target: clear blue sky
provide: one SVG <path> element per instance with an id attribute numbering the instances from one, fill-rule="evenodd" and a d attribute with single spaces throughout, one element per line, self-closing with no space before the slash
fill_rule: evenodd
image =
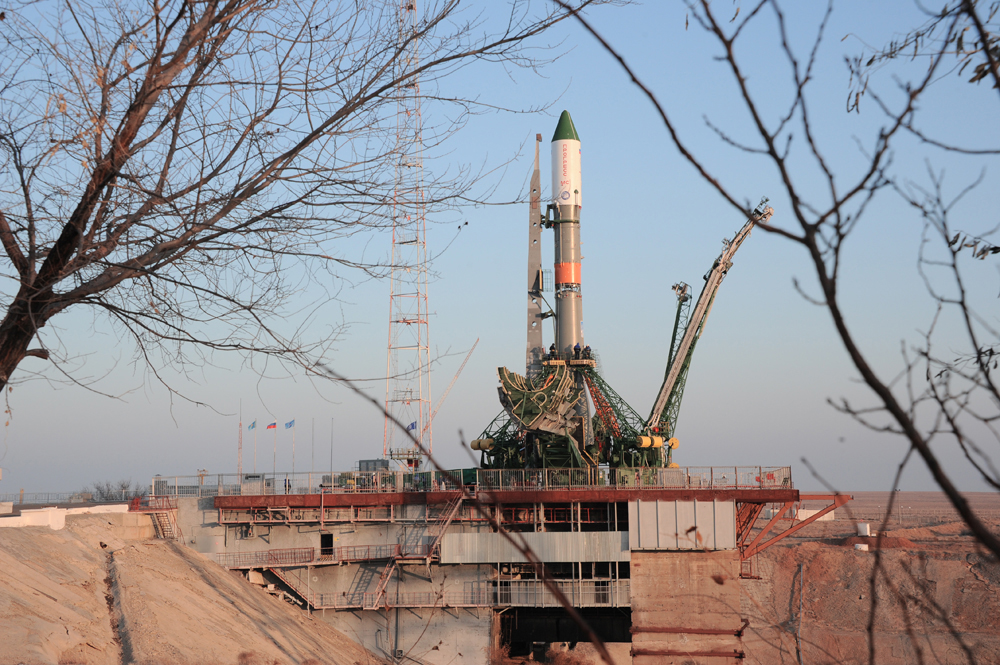
<path id="1" fill-rule="evenodd" d="M 582 221 L 585 336 L 602 358 L 607 381 L 641 413 L 648 413 L 663 373 L 675 301 L 669 286 L 683 280 L 697 288 L 722 245 L 744 221 L 681 159 L 648 102 L 598 44 L 577 25 L 569 22 L 546 36 L 545 43 L 561 43 L 566 55 L 537 75 L 476 65 L 444 82 L 444 93 L 482 95 L 483 101 L 524 108 L 551 101 L 548 114 L 489 113 L 476 117 L 427 167 L 442 171 L 463 164 L 495 166 L 511 159 L 494 197 L 499 202 L 521 197 L 530 170 L 533 136 L 543 133 L 543 186 L 547 188 L 547 144 L 560 110 L 569 109 L 582 139 L 585 202 Z M 237 415 L 242 399 L 245 469 L 250 469 L 254 438 L 245 425 L 258 420 L 258 469 L 271 470 L 273 437 L 261 425 L 277 420 L 278 470 L 291 470 L 291 436 L 280 423 L 297 420 L 297 470 L 310 470 L 314 419 L 316 470 L 329 468 L 332 418 L 334 468 L 381 455 L 383 419 L 378 412 L 344 389 L 299 378 L 272 378 L 246 367 L 210 368 L 171 377 L 177 388 L 215 408 L 195 407 L 168 395 L 130 356 L 110 330 L 77 313 L 59 321 L 66 345 L 83 353 L 84 375 L 106 376 L 97 387 L 121 399 L 39 381 L 17 386 L 7 395 L 12 413 L 0 450 L 0 492 L 71 490 L 102 480 L 236 470 Z M 815 294 L 815 281 L 803 251 L 786 240 L 757 230 L 736 255 L 694 359 L 678 427 L 680 465 L 789 465 L 802 488 L 819 488 L 800 460 L 806 457 L 834 486 L 846 490 L 889 489 L 893 472 L 905 449 L 902 440 L 865 430 L 827 405 L 827 398 L 870 404 L 824 310 L 808 303 L 793 290 L 793 277 Z M 432 349 L 439 359 L 432 378 L 435 396 L 442 394 L 474 340 L 481 342 L 434 423 L 434 451 L 448 466 L 470 466 L 457 440 L 475 438 L 499 411 L 495 367 L 524 368 L 525 206 L 470 207 L 430 227 L 430 253 L 438 254 L 430 287 Z M 765 160 L 726 148 L 705 128 L 704 117 L 738 137 L 750 137 L 748 119 L 735 101 L 733 79 L 699 28 L 686 28 L 682 3 L 649 2 L 594 11 L 589 17 L 658 95 L 692 147 L 733 192 L 754 203 L 763 195 L 771 196 L 777 224 L 794 228 L 776 172 Z M 918 342 L 935 311 L 915 268 L 922 224 L 893 193 L 885 193 L 871 209 L 845 254 L 842 290 L 850 327 L 879 372 L 888 378 L 900 371 L 900 344 Z M 881 119 L 870 101 L 859 115 L 845 112 L 848 78 L 843 56 L 886 42 L 921 20 L 913 4 L 837 2 L 809 98 L 819 143 L 846 185 L 866 163 L 854 139 L 869 147 Z M 321 311 L 317 326 L 347 325 L 336 342 L 333 366 L 347 377 L 379 377 L 385 370 L 388 284 L 361 280 L 343 290 L 340 302 Z M 947 75 L 921 108 L 923 126 L 939 130 L 941 138 L 976 146 L 1000 146 L 996 91 Z M 946 173 L 952 193 L 986 167 L 985 182 L 956 209 L 970 232 L 997 225 L 995 160 L 954 157 L 905 139 L 896 150 L 893 173 L 926 184 L 926 160 Z M 773 124 L 788 105 L 790 75 L 775 45 L 774 21 L 768 16 L 756 22 L 755 39 L 742 45 L 751 88 Z M 997 262 L 969 263 L 967 273 L 989 322 L 996 323 Z M 821 14 L 821 3 L 791 3 L 790 32 L 803 59 Z M 934 488 L 918 461 L 904 474 L 903 489 Z M 817 175 L 804 164 L 796 177 L 809 195 L 825 201 Z M 961 463 L 951 466 L 963 490 L 986 489 Z M 388 251 L 389 237 L 365 238 L 369 252 Z M 872 82 L 894 100 L 889 70 Z M 383 394 L 384 382 L 364 383 L 376 397 Z M 551 262 L 551 239 L 546 236 L 543 259 Z"/>

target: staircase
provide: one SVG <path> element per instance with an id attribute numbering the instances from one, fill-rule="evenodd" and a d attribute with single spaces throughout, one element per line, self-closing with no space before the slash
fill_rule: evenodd
<path id="1" fill-rule="evenodd" d="M 291 571 L 283 570 L 276 568 L 267 569 L 278 578 L 308 605 L 315 609 L 315 602 L 303 588 L 302 580 L 297 573 L 293 574 Z M 303 603 L 299 602 L 300 606 Z"/>
<path id="2" fill-rule="evenodd" d="M 367 610 L 379 609 L 384 603 L 385 592 L 402 552 L 398 545 L 392 549 L 388 564 L 382 572 L 374 593 L 366 592 L 375 576 L 377 568 L 370 566 L 362 566 L 359 577 L 347 597 L 343 598 L 344 604 L 338 604 L 338 607 L 360 607 Z M 267 570 L 280 580 L 312 609 L 319 609 L 324 606 L 323 595 L 309 591 L 308 585 L 301 577 L 301 568 L 283 568 L 276 566 L 272 567 L 268 566 Z"/>
<path id="3" fill-rule="evenodd" d="M 374 610 L 379 608 L 383 603 L 386 589 L 394 571 L 395 571 L 398 563 L 398 557 L 393 557 L 386 566 L 382 573 L 377 586 L 375 592 L 371 594 L 364 594 L 364 604 L 363 609 L 368 610 Z"/>
<path id="4" fill-rule="evenodd" d="M 428 564 L 431 558 L 436 554 L 441 541 L 449 526 L 457 514 L 464 498 L 464 493 L 460 493 L 448 506 L 443 514 L 445 515 L 444 520 L 437 522 L 428 530 L 433 539 L 427 553 Z"/>
<path id="5" fill-rule="evenodd" d="M 158 538 L 172 540 L 180 537 L 180 529 L 176 526 L 173 511 L 156 511 L 150 513 L 156 534 Z"/>
<path id="6" fill-rule="evenodd" d="M 385 605 L 386 590 L 401 559 L 414 559 L 409 550 L 397 545 L 392 552 L 373 593 L 366 592 L 362 593 L 362 610 L 377 610 Z M 428 533 L 433 539 L 426 553 L 427 564 L 436 552 L 442 538 L 451 523 L 459 511 L 465 494 L 460 494 L 451 501 L 442 512 L 443 519 L 437 520 L 428 528 Z M 279 579 L 312 608 L 316 609 L 315 598 L 310 596 L 301 580 L 290 570 L 283 570 L 279 567 L 268 567 L 269 571 Z M 367 589 L 374 576 L 374 568 L 367 566 L 362 569 L 361 577 L 355 587 L 360 590 Z M 158 520 L 160 514 L 156 513 L 153 520 Z M 169 517 L 167 521 L 169 527 Z"/>
<path id="7" fill-rule="evenodd" d="M 150 515 L 157 538 L 173 540 L 182 538 L 182 534 L 176 519 L 178 503 L 176 497 L 168 496 L 150 496 L 146 495 L 135 497 L 129 501 L 129 512 L 142 513 Z"/>

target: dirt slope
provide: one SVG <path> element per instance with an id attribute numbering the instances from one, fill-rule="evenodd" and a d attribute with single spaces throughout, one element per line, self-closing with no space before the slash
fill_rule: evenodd
<path id="1" fill-rule="evenodd" d="M 114 640 L 106 598 L 106 552 L 81 539 L 69 530 L 53 531 L 46 527 L 0 528 L 0 621 L 3 637 L 0 641 L 0 663 L 87 663 L 91 665 L 118 665 L 119 649 Z M 103 529 L 101 535 L 110 540 L 110 529 Z"/>
<path id="2" fill-rule="evenodd" d="M 749 662 L 765 664 L 798 663 L 797 648 L 802 649 L 802 661 L 815 665 L 869 663 L 868 626 L 875 597 L 875 662 L 884 665 L 908 665 L 912 663 L 1000 663 L 1000 567 L 962 539 L 962 524 L 889 532 L 893 535 L 913 538 L 912 546 L 881 550 L 882 573 L 877 576 L 873 595 L 870 581 L 876 560 L 874 552 L 862 552 L 827 542 L 801 542 L 775 546 L 758 556 L 759 581 L 743 580 L 742 612 L 751 622 L 744 640 Z M 801 642 L 797 645 L 800 599 L 799 564 L 802 564 Z"/>
<path id="3" fill-rule="evenodd" d="M 123 540 L 115 536 L 115 526 L 103 515 L 68 517 L 66 529 L 30 528 L 0 529 L 0 625 L 4 636 L 0 641 L 0 664 L 105 665 L 132 663 L 140 665 L 231 665 L 366 664 L 378 662 L 359 646 L 324 623 L 271 596 L 191 550 L 165 541 Z"/>

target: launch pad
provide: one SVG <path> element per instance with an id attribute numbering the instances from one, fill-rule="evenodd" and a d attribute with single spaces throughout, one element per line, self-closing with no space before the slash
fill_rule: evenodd
<path id="1" fill-rule="evenodd" d="M 156 522 L 177 526 L 177 534 L 250 580 L 282 594 L 393 663 L 498 663 L 559 641 L 575 644 L 585 633 L 569 618 L 562 599 L 583 615 L 619 663 L 735 663 L 743 661 L 742 636 L 747 624 L 740 614 L 740 579 L 756 577 L 756 554 L 849 500 L 845 495 L 802 495 L 793 487 L 790 467 L 680 467 L 674 460 L 677 418 L 693 353 L 733 255 L 755 226 L 773 214 L 765 198 L 712 264 L 696 301 L 686 283 L 674 284 L 677 306 L 664 379 L 647 417 L 640 415 L 604 379 L 599 354 L 584 341 L 581 236 L 582 196 L 580 139 L 569 113 L 563 112 L 552 140 L 552 203 L 542 209 L 538 138 L 529 195 L 525 374 L 498 367 L 500 413 L 470 445 L 481 454 L 479 468 L 421 471 L 417 445 L 402 457 L 387 449 L 384 461 L 352 472 L 153 478 L 152 495 L 178 498 Z M 827 500 L 827 508 L 770 539 L 771 528 L 800 500 Z M 542 231 L 554 232 L 553 281 L 541 260 Z M 421 443 L 425 428 L 412 421 L 412 442 Z M 547 348 L 542 328 L 552 318 L 552 339 Z M 757 523 L 768 506 L 774 507 L 766 524 Z M 598 662 L 575 654 L 575 663 Z"/>
<path id="2" fill-rule="evenodd" d="M 313 474 L 264 474 L 261 484 L 249 485 L 235 475 L 154 478 L 154 492 L 177 500 L 155 502 L 152 508 L 174 515 L 158 522 L 176 523 L 177 535 L 229 568 L 292 596 L 305 609 L 393 661 L 396 651 L 427 650 L 416 662 L 447 663 L 462 653 L 461 662 L 493 663 L 500 653 L 523 651 L 528 642 L 556 642 L 573 633 L 552 587 L 599 624 L 595 627 L 621 663 L 715 662 L 740 662 L 743 620 L 738 611 L 740 578 L 756 577 L 755 560 L 758 553 L 846 502 L 848 497 L 805 495 L 794 489 L 789 467 L 472 469 L 413 473 L 387 470 Z M 827 508 L 774 537 L 768 532 L 797 501 L 827 499 Z M 541 570 L 498 532 L 512 533 L 542 562 Z M 763 526 L 757 521 L 769 506 L 781 506 Z M 512 631 L 510 616 L 515 616 L 527 632 Z"/>

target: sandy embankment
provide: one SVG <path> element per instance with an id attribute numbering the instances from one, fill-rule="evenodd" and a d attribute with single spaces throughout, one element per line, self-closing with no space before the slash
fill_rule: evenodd
<path id="1" fill-rule="evenodd" d="M 123 662 L 153 665 L 235 664 L 244 665 L 366 664 L 379 662 L 355 643 L 322 622 L 255 587 L 189 549 L 161 540 L 126 540 L 115 535 L 129 533 L 116 523 L 133 516 L 84 515 L 68 517 L 65 530 L 53 531 L 45 527 L 0 529 L 0 625 L 4 626 L 0 646 L 0 664 L 50 665 L 118 665 Z"/>

